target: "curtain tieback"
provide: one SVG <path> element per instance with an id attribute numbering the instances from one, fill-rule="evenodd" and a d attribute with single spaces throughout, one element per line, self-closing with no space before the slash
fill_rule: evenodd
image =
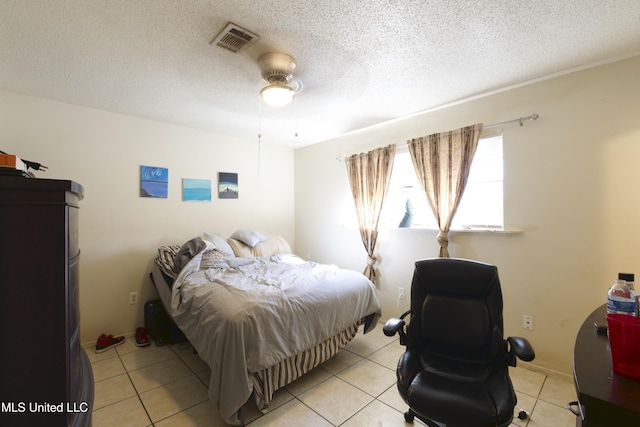
<path id="1" fill-rule="evenodd" d="M 449 241 L 448 236 L 448 232 L 443 232 L 445 231 L 440 230 L 437 236 L 437 240 L 440 245 L 441 246 L 445 248 L 448 246 Z"/>
<path id="2" fill-rule="evenodd" d="M 368 255 L 367 264 L 368 267 L 373 267 L 377 261 L 377 257 L 373 255 Z"/>

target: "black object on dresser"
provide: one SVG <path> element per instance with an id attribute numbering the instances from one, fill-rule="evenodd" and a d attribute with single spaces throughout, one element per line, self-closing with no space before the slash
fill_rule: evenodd
<path id="1" fill-rule="evenodd" d="M 83 186 L 71 181 L 0 176 L 0 426 L 87 426 L 91 424 L 91 413 L 93 405 L 93 376 L 90 363 L 80 344 L 79 297 L 79 202 L 83 197 Z"/>

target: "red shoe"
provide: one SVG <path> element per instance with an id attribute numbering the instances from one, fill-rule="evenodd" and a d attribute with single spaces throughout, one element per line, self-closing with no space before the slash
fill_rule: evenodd
<path id="1" fill-rule="evenodd" d="M 125 338 L 124 336 L 113 337 L 112 335 L 101 334 L 98 338 L 96 343 L 95 352 L 99 353 L 103 352 L 124 342 Z"/>
<path id="2" fill-rule="evenodd" d="M 150 344 L 149 340 L 147 336 L 147 328 L 145 327 L 138 327 L 136 330 L 136 337 L 135 335 L 136 346 L 140 347 L 144 347 L 149 345 Z"/>

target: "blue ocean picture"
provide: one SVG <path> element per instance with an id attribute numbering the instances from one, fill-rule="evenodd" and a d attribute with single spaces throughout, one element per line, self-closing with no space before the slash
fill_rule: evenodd
<path id="1" fill-rule="evenodd" d="M 238 173 L 229 173 L 219 172 L 218 194 L 219 198 L 238 198 L 239 191 L 238 186 Z"/>
<path id="2" fill-rule="evenodd" d="M 211 180 L 193 179 L 183 179 L 183 201 L 211 201 Z"/>
<path id="3" fill-rule="evenodd" d="M 168 198 L 168 168 L 155 167 L 151 166 L 141 166 L 140 173 L 140 197 L 163 198 Z"/>

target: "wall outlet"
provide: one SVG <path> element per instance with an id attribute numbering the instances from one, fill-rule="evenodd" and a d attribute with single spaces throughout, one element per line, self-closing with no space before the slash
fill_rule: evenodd
<path id="1" fill-rule="evenodd" d="M 399 287 L 398 290 L 398 298 L 401 299 L 405 299 L 405 288 L 401 287 Z"/>
<path id="2" fill-rule="evenodd" d="M 138 292 L 131 292 L 129 295 L 129 304 L 133 305 L 138 303 Z"/>
<path id="3" fill-rule="evenodd" d="M 523 329 L 530 330 L 534 330 L 533 317 L 529 315 L 523 315 L 522 320 L 522 325 Z"/>

